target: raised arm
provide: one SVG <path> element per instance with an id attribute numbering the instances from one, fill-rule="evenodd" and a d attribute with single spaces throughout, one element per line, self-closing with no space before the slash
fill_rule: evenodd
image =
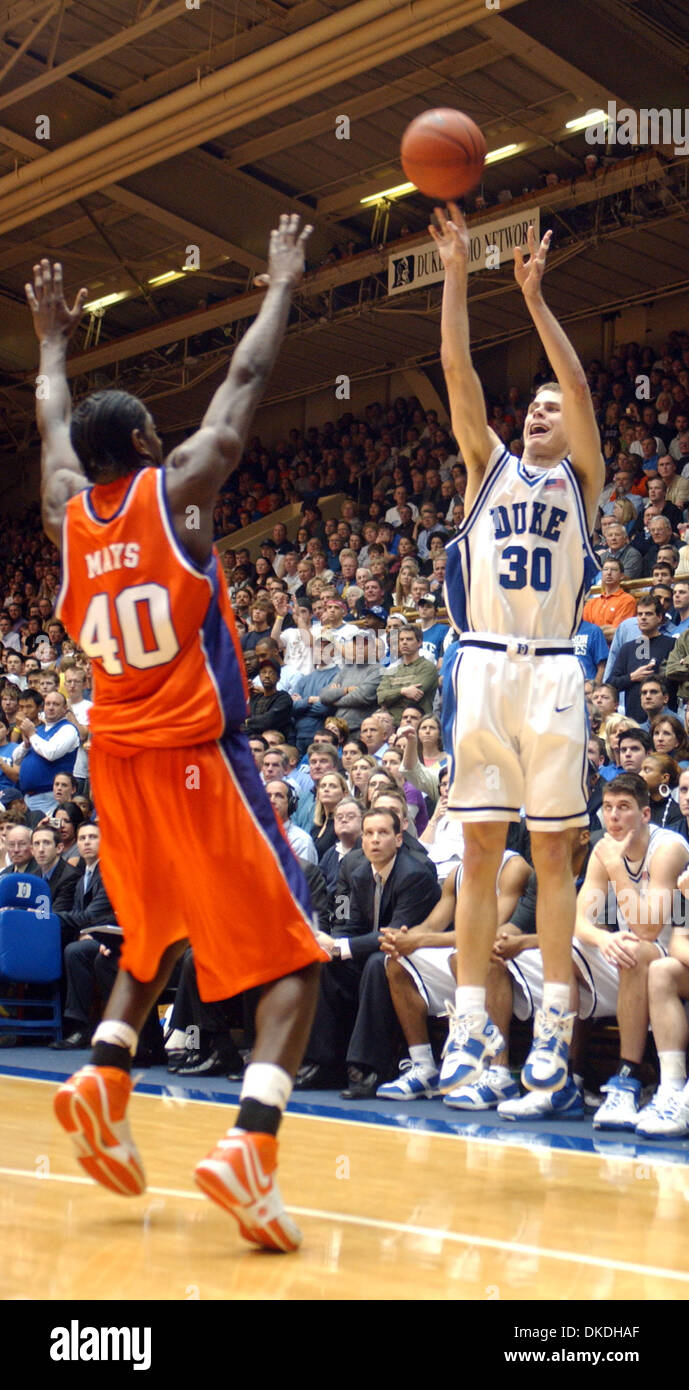
<path id="1" fill-rule="evenodd" d="M 441 359 L 449 397 L 453 433 L 460 447 L 461 454 L 467 468 L 468 480 L 465 498 L 465 516 L 469 511 L 480 485 L 491 454 L 501 441 L 488 424 L 482 386 L 471 362 L 467 295 L 469 267 L 469 236 L 463 217 L 455 203 L 449 203 L 450 220 L 440 206 L 434 210 L 439 226 L 429 225 L 429 231 L 436 244 L 445 268 L 441 323 Z"/>
<path id="2" fill-rule="evenodd" d="M 25 290 L 40 348 L 36 401 L 37 422 L 42 442 L 41 467 L 41 501 L 43 526 L 50 539 L 59 547 L 65 507 L 71 495 L 87 486 L 70 438 L 71 401 L 66 372 L 67 345 L 80 319 L 88 290 L 81 288 L 71 309 L 65 303 L 61 265 L 45 259 L 33 267 L 34 284 L 26 283 Z"/>
<path id="3" fill-rule="evenodd" d="M 215 393 L 198 431 L 171 453 L 167 461 L 167 492 L 175 520 L 184 525 L 186 506 L 197 505 L 205 512 L 211 508 L 219 489 L 241 457 L 252 416 L 263 393 L 283 341 L 293 292 L 303 275 L 305 245 L 312 228 L 306 225 L 299 233 L 299 216 L 283 214 L 278 228 L 271 232 L 269 250 L 269 284 L 261 310 L 233 354 L 227 377 Z"/>
<path id="4" fill-rule="evenodd" d="M 578 355 L 563 329 L 545 302 L 542 291 L 542 280 L 552 233 L 548 231 L 536 249 L 534 229 L 530 224 L 527 240 L 529 259 L 525 262 L 521 248 L 515 247 L 515 276 L 545 351 L 562 391 L 562 405 L 563 421 L 573 468 L 582 486 L 589 524 L 593 528 L 600 494 L 605 482 L 605 467 L 601 452 L 600 437 L 587 380 Z"/>

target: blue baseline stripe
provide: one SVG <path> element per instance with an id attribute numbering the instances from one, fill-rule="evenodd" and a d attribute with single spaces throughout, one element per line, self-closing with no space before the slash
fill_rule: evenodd
<path id="1" fill-rule="evenodd" d="M 468 1111 L 463 1119 L 456 1111 L 452 1120 L 432 1112 L 443 1103 L 436 1099 L 412 1102 L 413 1114 L 408 1113 L 401 1102 L 378 1100 L 337 1103 L 336 1093 L 324 1093 L 326 1103 L 312 1103 L 291 1099 L 286 1112 L 300 1116 L 388 1127 L 400 1131 L 443 1135 L 471 1141 L 495 1143 L 529 1150 L 533 1148 L 583 1153 L 598 1157 L 618 1157 L 620 1144 L 628 1149 L 630 1160 L 636 1157 L 637 1135 L 618 1133 L 593 1137 L 590 1118 L 572 1120 L 564 1117 L 547 1121 L 520 1121 L 518 1126 L 491 1113 L 492 1122 L 476 1124 L 476 1114 Z M 239 1103 L 240 1083 L 231 1090 L 225 1091 L 184 1086 L 184 1099 L 201 1103 L 208 1102 L 236 1107 Z M 0 1077 L 58 1082 L 69 1077 L 71 1070 L 48 1072 L 41 1070 L 0 1064 Z M 667 1141 L 658 1146 L 657 1157 L 661 1161 L 669 1156 L 673 1163 L 689 1164 L 689 1147 L 683 1140 Z M 181 1099 L 179 1082 L 167 1084 L 144 1081 L 135 1087 L 138 1093 L 155 1097 Z M 650 1143 L 644 1145 L 644 1160 L 652 1162 L 654 1154 Z"/>

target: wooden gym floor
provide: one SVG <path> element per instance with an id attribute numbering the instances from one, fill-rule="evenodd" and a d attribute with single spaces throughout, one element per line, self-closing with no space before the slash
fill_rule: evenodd
<path id="1" fill-rule="evenodd" d="M 400 1127 L 321 1115 L 287 1113 L 281 1133 L 281 1186 L 286 1203 L 304 1229 L 304 1247 L 297 1256 L 281 1257 L 254 1251 L 240 1240 L 234 1222 L 202 1197 L 190 1177 L 194 1165 L 232 1121 L 235 1112 L 225 1103 L 134 1093 L 129 1114 L 150 1182 L 146 1196 L 132 1200 L 113 1197 L 81 1175 L 66 1138 L 52 1117 L 53 1082 L 4 1075 L 0 1077 L 0 1207 L 3 1244 L 0 1278 L 1 1299 L 329 1300 L 412 1299 L 536 1300 L 683 1299 L 689 1294 L 688 1173 L 686 1148 L 647 1155 L 632 1146 L 609 1141 L 605 1154 L 551 1145 L 547 1134 L 498 1131 L 471 1123 L 456 1133 L 433 1133 L 420 1116 L 400 1117 Z"/>

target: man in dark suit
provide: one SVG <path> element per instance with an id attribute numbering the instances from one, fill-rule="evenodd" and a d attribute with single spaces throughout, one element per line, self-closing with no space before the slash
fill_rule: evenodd
<path id="1" fill-rule="evenodd" d="M 6 845 L 7 851 L 12 862 L 8 867 L 3 870 L 1 876 L 17 873 L 24 873 L 39 874 L 40 871 L 32 853 L 31 828 L 23 824 L 18 824 L 11 827 L 7 832 Z"/>
<path id="2" fill-rule="evenodd" d="M 380 952 L 381 931 L 387 927 L 417 925 L 429 913 L 441 894 L 433 864 L 411 853 L 402 845 L 401 820 L 394 809 L 373 809 L 363 817 L 362 851 L 353 850 L 343 858 L 330 934 L 319 933 L 319 942 L 330 953 L 331 963 L 322 971 L 318 1005 L 304 1063 L 295 1085 L 299 1089 L 328 1088 L 339 1083 L 346 1063 L 349 1085 L 343 1095 L 351 1100 L 373 1096 L 382 1077 L 392 1073 L 401 1039 L 386 980 L 384 956 Z"/>
<path id="3" fill-rule="evenodd" d="M 55 827 L 45 823 L 34 829 L 31 838 L 31 845 L 38 872 L 50 884 L 51 910 L 60 917 L 62 932 L 62 944 L 63 950 L 68 943 L 76 938 L 77 933 L 74 927 L 62 925 L 62 914 L 72 910 L 77 886 L 80 878 L 80 872 L 61 857 L 62 842 L 59 830 Z"/>
<path id="4" fill-rule="evenodd" d="M 90 1023 L 97 995 L 105 1002 L 109 997 L 117 973 L 122 941 L 122 932 L 104 886 L 99 868 L 100 830 L 96 824 L 84 822 L 77 832 L 77 845 L 85 866 L 83 875 L 77 882 L 72 910 L 61 912 L 62 929 L 78 933 L 78 939 L 70 941 L 63 952 L 67 986 L 64 1038 L 49 1045 L 56 1050 L 74 1050 L 89 1047 L 92 1029 Z M 154 1005 L 141 1030 L 135 1062 L 143 1067 L 166 1061 L 157 1009 Z"/>

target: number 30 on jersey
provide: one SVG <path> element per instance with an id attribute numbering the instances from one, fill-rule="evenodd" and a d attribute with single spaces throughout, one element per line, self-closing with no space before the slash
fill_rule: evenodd
<path id="1" fill-rule="evenodd" d="M 90 658 L 100 660 L 106 673 L 113 677 L 124 673 L 123 659 L 127 665 L 139 670 L 145 670 L 170 662 L 181 649 L 172 623 L 168 590 L 160 585 L 150 582 L 127 587 L 120 592 L 114 600 L 106 593 L 95 594 L 89 604 L 79 638 L 79 644 Z M 113 633 L 112 604 L 121 636 L 121 647 Z M 147 644 L 142 627 L 142 620 L 147 623 L 154 645 Z"/>

